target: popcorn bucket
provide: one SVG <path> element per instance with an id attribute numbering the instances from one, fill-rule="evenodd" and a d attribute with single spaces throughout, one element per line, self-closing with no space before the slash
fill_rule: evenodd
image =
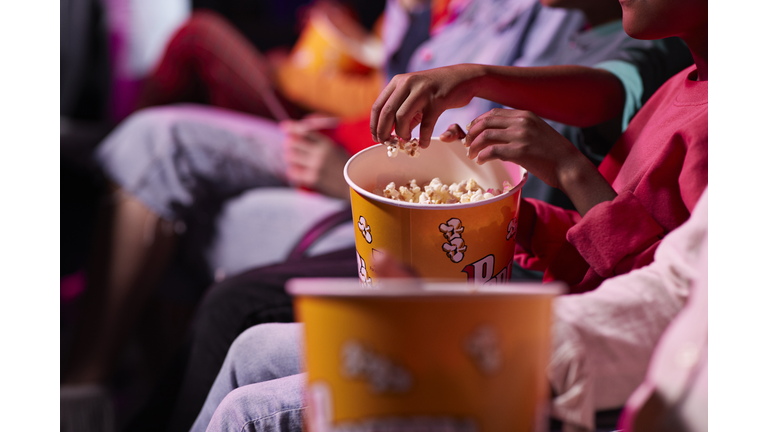
<path id="1" fill-rule="evenodd" d="M 548 389 L 545 370 L 549 360 L 551 305 L 552 298 L 565 292 L 565 284 L 501 284 L 478 287 L 462 283 L 400 281 L 392 279 L 382 281 L 379 289 L 362 288 L 356 279 L 292 279 L 286 287 L 293 297 L 297 319 L 305 324 L 304 347 L 307 377 L 305 425 L 310 432 L 348 431 L 449 432 L 538 431 L 547 430 Z"/>
<path id="2" fill-rule="evenodd" d="M 383 65 L 384 59 L 384 48 L 379 39 L 365 35 L 364 31 L 360 29 L 358 24 L 337 8 L 323 8 L 315 7 L 310 12 L 309 18 L 303 30 L 291 53 L 291 61 L 296 67 L 314 72 L 339 72 L 366 73 Z"/>
<path id="3" fill-rule="evenodd" d="M 417 159 L 401 154 L 390 158 L 384 145 L 373 146 L 354 155 L 347 163 L 344 170 L 345 178 L 350 187 L 353 216 L 357 224 L 355 241 L 358 261 L 358 271 L 361 282 L 371 286 L 377 284 L 376 265 L 377 254 L 383 250 L 415 270 L 421 277 L 459 280 L 474 284 L 501 283 L 508 281 L 511 273 L 522 185 L 527 178 L 527 172 L 516 165 L 496 160 L 488 162 L 481 166 L 466 157 L 466 148 L 458 141 L 447 143 L 433 137 L 431 144 Z M 397 201 L 382 196 L 374 191 L 382 191 L 390 181 L 399 186 L 408 184 L 414 178 L 420 186 L 436 177 L 446 184 L 474 178 L 484 188 L 501 189 L 504 180 L 515 186 L 511 191 L 483 201 L 460 204 L 422 204 Z"/>

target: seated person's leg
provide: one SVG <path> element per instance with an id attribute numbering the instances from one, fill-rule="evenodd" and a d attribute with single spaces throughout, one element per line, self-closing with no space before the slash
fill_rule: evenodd
<path id="1" fill-rule="evenodd" d="M 97 157 L 107 176 L 130 194 L 135 196 L 157 214 L 170 220 L 178 218 L 180 209 L 192 207 L 196 200 L 214 195 L 223 200 L 249 188 L 267 186 L 285 186 L 285 166 L 282 155 L 282 143 L 284 135 L 273 122 L 220 109 L 198 106 L 173 106 L 147 109 L 134 114 L 121 124 L 98 148 Z"/>
<path id="2" fill-rule="evenodd" d="M 88 287 L 74 335 L 72 359 L 64 361 L 63 382 L 67 384 L 103 383 L 112 371 L 114 360 L 125 336 L 140 315 L 144 302 L 162 274 L 174 247 L 175 233 L 182 231 L 180 221 L 191 223 L 215 215 L 215 206 L 208 205 L 253 187 L 285 185 L 282 155 L 282 133 L 273 122 L 214 108 L 184 106 L 148 109 L 130 116 L 103 141 L 97 151 L 97 157 L 107 175 L 117 186 L 99 221 L 99 243 L 93 254 L 94 262 L 89 266 Z"/>
<path id="3" fill-rule="evenodd" d="M 211 287 L 201 302 L 193 326 L 189 358 L 168 431 L 187 431 L 197 416 L 214 381 L 221 368 L 230 346 L 237 336 L 247 329 L 258 324 L 273 322 L 289 322 L 293 320 L 292 298 L 284 291 L 285 282 L 291 277 L 354 277 L 358 274 L 354 247 L 298 260 L 255 269 L 227 279 Z"/>
<path id="4" fill-rule="evenodd" d="M 236 339 L 230 348 L 224 363 L 192 428 L 193 431 L 204 431 L 213 417 L 215 430 L 230 430 L 225 426 L 234 421 L 238 422 L 236 430 L 240 430 L 243 425 L 248 422 L 273 421 L 293 423 L 301 421 L 303 375 L 299 375 L 302 371 L 302 350 L 303 326 L 299 324 L 263 324 L 247 330 Z M 294 375 L 294 378 L 279 380 Z M 238 388 L 242 388 L 234 393 L 229 393 Z M 288 418 L 279 418 L 286 414 Z"/>
<path id="5" fill-rule="evenodd" d="M 227 395 L 215 412 L 211 419 L 207 431 L 230 431 L 239 432 L 243 431 L 298 432 L 303 428 L 302 417 L 304 408 L 304 404 L 302 392 L 306 381 L 306 374 L 299 374 L 273 380 L 245 386 L 234 390 Z M 193 427 L 192 431 L 202 431 L 205 429 Z"/>

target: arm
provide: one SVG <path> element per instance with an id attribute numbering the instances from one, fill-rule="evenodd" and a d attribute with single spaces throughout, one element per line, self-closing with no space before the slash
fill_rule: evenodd
<path id="1" fill-rule="evenodd" d="M 668 232 L 686 220 L 699 200 L 708 183 L 708 144 L 706 128 L 702 126 L 703 136 L 692 138 L 695 128 L 687 131 L 690 141 L 684 146 L 668 146 L 666 151 L 657 155 L 658 164 L 645 174 L 647 181 L 634 191 L 624 191 L 611 201 L 598 204 L 567 234 L 567 239 L 598 274 L 603 277 L 609 277 L 641 267 L 652 261 L 654 252 Z M 610 242 L 600 241 L 595 239 L 610 239 Z"/>
<path id="2" fill-rule="evenodd" d="M 396 132 L 401 138 L 410 139 L 410 131 L 421 122 L 420 137 L 431 137 L 436 119 L 446 110 L 466 106 L 473 97 L 481 97 L 501 104 L 535 112 L 539 115 L 559 122 L 582 127 L 595 125 L 614 118 L 623 111 L 624 91 L 621 81 L 608 71 L 580 66 L 557 66 L 524 68 L 507 66 L 494 66 L 471 64 L 462 64 L 395 76 L 386 87 L 371 108 L 371 132 L 375 141 L 380 142 L 388 138 L 394 124 Z M 426 140 L 420 143 L 424 148 L 429 144 Z"/>
<path id="3" fill-rule="evenodd" d="M 566 242 L 566 232 L 580 221 L 581 217 L 574 211 L 565 209 L 534 199 L 527 198 L 521 200 L 516 238 L 515 261 L 523 268 L 530 270 L 543 271 L 547 268 Z"/>
<path id="4" fill-rule="evenodd" d="M 703 258 L 706 269 L 708 227 L 707 196 L 705 192 L 687 222 L 669 234 L 661 243 L 650 266 L 605 281 L 595 290 L 584 294 L 563 296 L 555 300 L 553 307 L 552 352 L 548 369 L 549 381 L 556 394 L 553 403 L 553 414 L 562 420 L 588 427 L 593 427 L 594 411 L 621 406 L 642 380 L 650 361 L 652 353 L 666 327 L 680 311 L 690 295 L 693 282 L 707 279 L 696 266 Z"/>

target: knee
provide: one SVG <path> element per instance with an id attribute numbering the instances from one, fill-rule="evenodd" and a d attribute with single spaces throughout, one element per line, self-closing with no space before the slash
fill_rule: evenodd
<path id="1" fill-rule="evenodd" d="M 152 107 L 144 108 L 133 113 L 120 123 L 114 131 L 110 135 L 106 141 L 110 142 L 118 142 L 130 141 L 131 146 L 136 147 L 136 141 L 144 137 L 157 135 L 159 130 L 168 130 L 175 117 L 174 112 L 174 107 L 170 106 L 158 106 Z"/>
<path id="2" fill-rule="evenodd" d="M 168 140 L 157 139 L 166 134 L 170 128 L 169 119 L 172 115 L 169 107 L 151 107 L 134 112 L 119 124 L 100 145 L 98 156 L 102 163 L 108 168 L 113 164 L 120 166 L 126 165 L 126 159 L 137 163 L 140 159 L 146 162 L 151 156 L 141 149 L 150 149 Z"/>
<path id="3" fill-rule="evenodd" d="M 254 326 L 241 333 L 235 340 L 230 348 L 230 355 L 235 359 L 247 359 L 251 361 L 261 359 L 265 365 L 293 363 L 297 360 L 299 354 L 301 330 L 301 324 L 291 323 L 268 323 Z"/>
<path id="4" fill-rule="evenodd" d="M 255 415 L 254 411 L 261 411 L 262 405 L 259 400 L 259 395 L 253 388 L 253 386 L 243 386 L 235 389 L 228 393 L 215 410 L 210 420 L 207 430 L 226 431 L 241 431 L 246 430 L 246 425 L 253 422 Z"/>
<path id="5" fill-rule="evenodd" d="M 232 431 L 255 430 L 301 430 L 301 421 L 303 406 L 302 390 L 304 376 L 297 375 L 274 381 L 243 386 L 233 390 L 223 399 L 212 416 L 209 426 L 209 430 Z"/>

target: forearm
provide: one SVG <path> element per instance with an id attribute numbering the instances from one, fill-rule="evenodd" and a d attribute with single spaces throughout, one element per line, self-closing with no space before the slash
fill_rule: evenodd
<path id="1" fill-rule="evenodd" d="M 468 86 L 474 96 L 490 100 L 510 107 L 532 111 L 541 117 L 567 124 L 580 127 L 594 126 L 614 118 L 622 113 L 625 94 L 620 80 L 608 71 L 581 66 L 569 65 L 541 67 L 520 67 L 477 65 L 458 65 L 467 68 Z"/>

